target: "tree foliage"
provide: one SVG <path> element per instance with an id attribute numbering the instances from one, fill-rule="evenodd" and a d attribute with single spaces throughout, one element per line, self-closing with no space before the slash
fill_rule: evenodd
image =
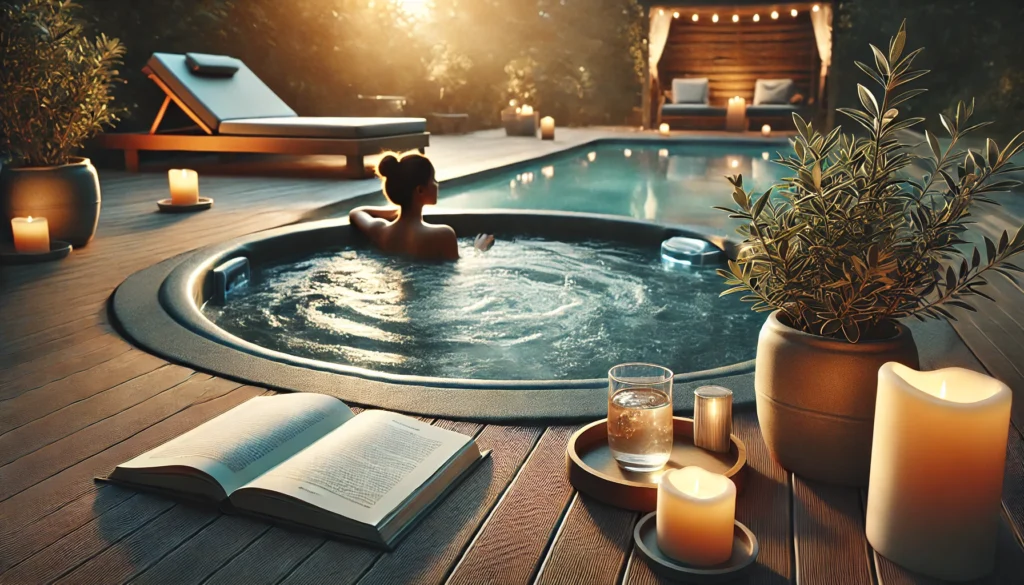
<path id="1" fill-rule="evenodd" d="M 739 229 L 747 248 L 727 269 L 719 271 L 731 288 L 722 294 L 742 292 L 755 310 L 779 310 L 788 323 L 807 332 L 848 340 L 877 339 L 890 334 L 893 320 L 905 317 L 953 317 L 944 306 L 975 310 L 967 300 L 973 296 L 988 297 L 982 288 L 994 273 L 1013 279 L 1021 269 L 1006 260 L 1024 250 L 1024 226 L 1012 238 L 1005 231 L 997 243 L 984 237 L 984 254 L 964 240 L 973 203 L 996 205 L 989 195 L 1020 184 L 1003 176 L 1019 168 L 1009 160 L 1024 147 L 1024 133 L 1018 134 L 1003 148 L 989 138 L 983 150 L 961 149 L 962 137 L 987 124 L 971 122 L 975 103 L 960 102 L 953 117 L 939 116 L 951 142 L 944 150 L 935 135 L 925 132 L 929 154 L 919 158 L 901 138 L 901 132 L 924 121 L 920 117 L 902 117 L 899 110 L 925 90 L 907 87 L 927 72 L 911 68 L 922 48 L 904 55 L 906 31 L 903 25 L 885 52 L 871 44 L 874 68 L 857 61 L 856 65 L 878 88 L 856 85 L 861 107 L 840 109 L 867 132 L 861 138 L 842 133 L 839 127 L 824 135 L 795 115 L 798 134 L 792 141 L 793 153 L 777 160 L 795 175 L 760 196 L 744 190 L 741 176 L 730 177 L 736 208 L 718 208 L 745 222 Z M 910 179 L 909 166 L 918 161 L 931 171 L 920 180 Z"/>
<path id="2" fill-rule="evenodd" d="M 50 166 L 68 163 L 70 157 L 85 141 L 116 121 L 118 110 L 112 106 L 111 86 L 118 80 L 118 68 L 125 50 L 119 41 L 101 34 L 93 39 L 87 38 L 74 15 L 77 5 L 68 0 L 26 0 L 25 2 L 0 4 L 0 141 L 0 152 L 7 153 L 11 164 L 18 166 Z"/>

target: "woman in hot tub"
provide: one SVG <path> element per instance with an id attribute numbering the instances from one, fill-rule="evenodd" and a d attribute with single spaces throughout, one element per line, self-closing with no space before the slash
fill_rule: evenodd
<path id="1" fill-rule="evenodd" d="M 386 153 L 378 163 L 376 171 L 383 183 L 384 194 L 394 206 L 382 207 L 360 207 L 352 210 L 349 215 L 351 223 L 369 238 L 371 242 L 386 253 L 405 255 L 424 260 L 454 260 L 460 258 L 455 231 L 448 225 L 428 224 L 423 221 L 423 206 L 436 204 L 438 197 L 438 184 L 435 178 L 435 169 L 430 160 L 422 154 L 412 152 L 399 156 L 393 153 Z M 477 236 L 473 246 L 485 252 L 494 242 L 493 236 L 481 234 Z"/>

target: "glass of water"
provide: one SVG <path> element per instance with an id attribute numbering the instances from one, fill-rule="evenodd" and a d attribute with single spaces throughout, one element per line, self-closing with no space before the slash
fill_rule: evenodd
<path id="1" fill-rule="evenodd" d="M 661 469 L 669 460 L 673 444 L 672 386 L 673 373 L 669 369 L 652 364 L 628 363 L 615 366 L 609 370 L 608 429 L 609 446 L 616 461 L 623 469 L 636 472 L 649 472 Z"/>

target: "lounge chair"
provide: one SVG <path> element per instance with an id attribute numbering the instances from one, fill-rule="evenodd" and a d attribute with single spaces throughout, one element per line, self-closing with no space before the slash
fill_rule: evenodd
<path id="1" fill-rule="evenodd" d="M 672 89 L 669 102 L 661 106 L 661 118 L 671 126 L 680 127 L 707 129 L 720 129 L 724 127 L 727 108 L 711 106 L 709 102 L 709 80 L 705 78 L 677 78 L 672 80 Z"/>
<path id="2" fill-rule="evenodd" d="M 804 107 L 797 103 L 793 103 L 794 96 L 798 93 L 793 79 L 756 79 L 754 89 L 753 104 L 746 107 L 746 114 L 750 129 L 759 130 L 763 124 L 768 124 L 777 129 L 788 128 L 793 128 L 792 113 L 803 113 Z"/>
<path id="3" fill-rule="evenodd" d="M 126 170 L 138 171 L 139 150 L 263 153 L 306 155 L 345 154 L 349 175 L 358 179 L 365 176 L 364 157 L 388 150 L 400 151 L 417 149 L 422 152 L 429 142 L 425 118 L 300 117 L 238 59 L 215 55 L 154 53 L 143 70 L 165 93 L 166 97 L 148 133 L 113 133 L 100 136 L 99 143 L 104 148 L 124 150 Z M 157 133 L 168 106 L 172 101 L 195 122 L 202 134 Z"/>

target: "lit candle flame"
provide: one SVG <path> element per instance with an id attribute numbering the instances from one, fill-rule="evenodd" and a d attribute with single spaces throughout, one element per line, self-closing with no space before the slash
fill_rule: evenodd
<path id="1" fill-rule="evenodd" d="M 943 381 L 940 388 L 939 394 L 939 398 L 944 399 L 946 399 L 947 391 L 947 386 L 946 381 Z"/>
<path id="2" fill-rule="evenodd" d="M 32 216 L 28 216 L 26 221 L 27 223 L 31 223 L 33 222 L 33 218 Z"/>
<path id="3" fill-rule="evenodd" d="M 699 493 L 699 477 L 697 477 L 696 479 L 695 477 L 694 491 L 694 495 L 698 495 Z"/>

